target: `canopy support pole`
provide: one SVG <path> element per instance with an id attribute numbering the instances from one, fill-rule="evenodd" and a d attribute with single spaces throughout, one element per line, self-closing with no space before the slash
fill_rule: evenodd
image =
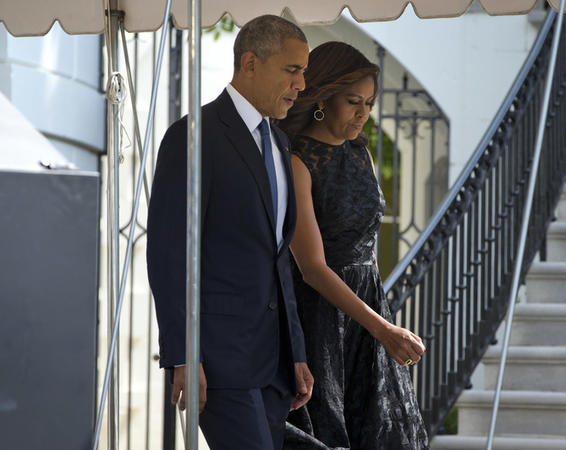
<path id="1" fill-rule="evenodd" d="M 120 146 L 119 135 L 120 131 L 119 116 L 119 105 L 107 98 L 107 105 L 107 205 L 107 336 L 111 336 L 116 319 L 116 303 L 118 292 L 119 235 L 119 158 Z M 107 418 L 108 422 L 108 450 L 116 450 L 119 446 L 119 394 L 118 349 L 114 355 L 109 388 L 109 397 Z M 106 4 L 106 38 L 108 65 L 108 81 L 118 70 L 118 32 L 119 20 L 117 8 L 117 0 L 108 0 Z"/>
<path id="2" fill-rule="evenodd" d="M 200 341 L 200 253 L 201 223 L 200 219 L 201 211 L 201 108 L 200 104 L 201 80 L 201 4 L 200 0 L 188 0 L 189 32 L 188 70 L 189 77 L 188 98 L 189 113 L 187 120 L 187 218 L 186 243 L 187 247 L 186 260 L 187 273 L 186 280 L 186 376 L 185 384 L 188 404 L 187 410 L 188 414 L 185 431 L 185 446 L 192 450 L 198 450 L 199 383 Z"/>
<path id="3" fill-rule="evenodd" d="M 120 27 L 122 46 L 124 54 L 128 84 L 128 86 L 130 93 L 130 101 L 132 109 L 135 134 L 135 138 L 137 145 L 140 161 L 143 157 L 143 148 L 141 140 L 141 133 L 139 125 L 139 117 L 137 112 L 135 86 L 133 80 L 127 46 L 125 31 L 124 27 Z M 144 166 L 143 177 L 144 191 L 146 200 L 148 205 L 150 196 L 149 183 L 147 179 L 147 175 Z"/>
<path id="4" fill-rule="evenodd" d="M 506 320 L 505 332 L 496 387 L 494 395 L 494 399 L 486 450 L 492 450 L 496 423 L 508 350 L 513 319 L 525 248 L 538 170 L 550 97 L 563 21 L 565 0 L 561 0 L 559 11 L 553 37 L 551 53 L 547 75 L 543 100 L 539 121 L 532 166 L 530 171 L 528 188 L 525 207 L 523 212 L 521 230 L 518 249 L 516 254 L 511 293 L 509 299 L 509 308 Z M 557 14 L 552 10 L 549 14 Z"/>

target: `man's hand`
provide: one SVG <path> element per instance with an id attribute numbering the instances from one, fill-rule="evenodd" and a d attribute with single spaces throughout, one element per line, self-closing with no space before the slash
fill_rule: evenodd
<path id="1" fill-rule="evenodd" d="M 291 403 L 291 410 L 296 410 L 308 402 L 312 395 L 314 380 L 306 362 L 297 362 L 295 365 L 295 373 L 297 389 L 297 393 Z"/>
<path id="2" fill-rule="evenodd" d="M 179 403 L 179 407 L 181 411 L 184 411 L 186 406 L 185 401 L 185 382 L 186 376 L 185 365 L 174 368 L 173 390 L 172 393 L 171 402 L 175 404 Z M 206 394 L 207 386 L 206 379 L 202 363 L 199 366 L 199 413 L 203 411 L 206 401 Z M 179 396 L 181 397 L 179 401 Z"/>

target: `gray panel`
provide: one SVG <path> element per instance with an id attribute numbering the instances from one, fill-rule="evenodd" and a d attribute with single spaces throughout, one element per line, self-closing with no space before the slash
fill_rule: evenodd
<path id="1" fill-rule="evenodd" d="M 39 449 L 76 450 L 90 448 L 95 412 L 96 330 L 98 267 L 99 180 L 98 174 L 0 172 L 0 447 L 5 449 L 34 450 Z"/>

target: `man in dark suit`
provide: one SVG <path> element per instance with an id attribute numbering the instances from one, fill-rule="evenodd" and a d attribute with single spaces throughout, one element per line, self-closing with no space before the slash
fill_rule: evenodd
<path id="1" fill-rule="evenodd" d="M 309 48 L 302 30 L 278 16 L 261 16 L 251 21 L 240 30 L 234 46 L 234 75 L 231 82 L 218 98 L 202 109 L 202 207 L 201 278 L 200 425 L 211 449 L 281 449 L 283 442 L 285 420 L 289 410 L 302 406 L 311 396 L 313 380 L 306 363 L 304 340 L 297 312 L 289 264 L 289 243 L 295 228 L 296 208 L 287 137 L 269 122 L 269 118 L 283 119 L 304 85 L 303 73 L 307 65 Z M 177 402 L 181 393 L 180 407 L 184 410 L 185 382 L 185 301 L 186 153 L 187 117 L 171 125 L 164 137 L 159 151 L 148 216 L 148 273 L 155 300 L 160 336 L 160 366 L 174 369 L 172 402 Z"/>

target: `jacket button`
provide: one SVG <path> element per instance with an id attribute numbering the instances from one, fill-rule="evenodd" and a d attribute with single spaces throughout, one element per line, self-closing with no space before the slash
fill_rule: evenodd
<path id="1" fill-rule="evenodd" d="M 268 305 L 269 309 L 274 310 L 277 308 L 277 305 L 276 301 L 270 301 Z"/>

